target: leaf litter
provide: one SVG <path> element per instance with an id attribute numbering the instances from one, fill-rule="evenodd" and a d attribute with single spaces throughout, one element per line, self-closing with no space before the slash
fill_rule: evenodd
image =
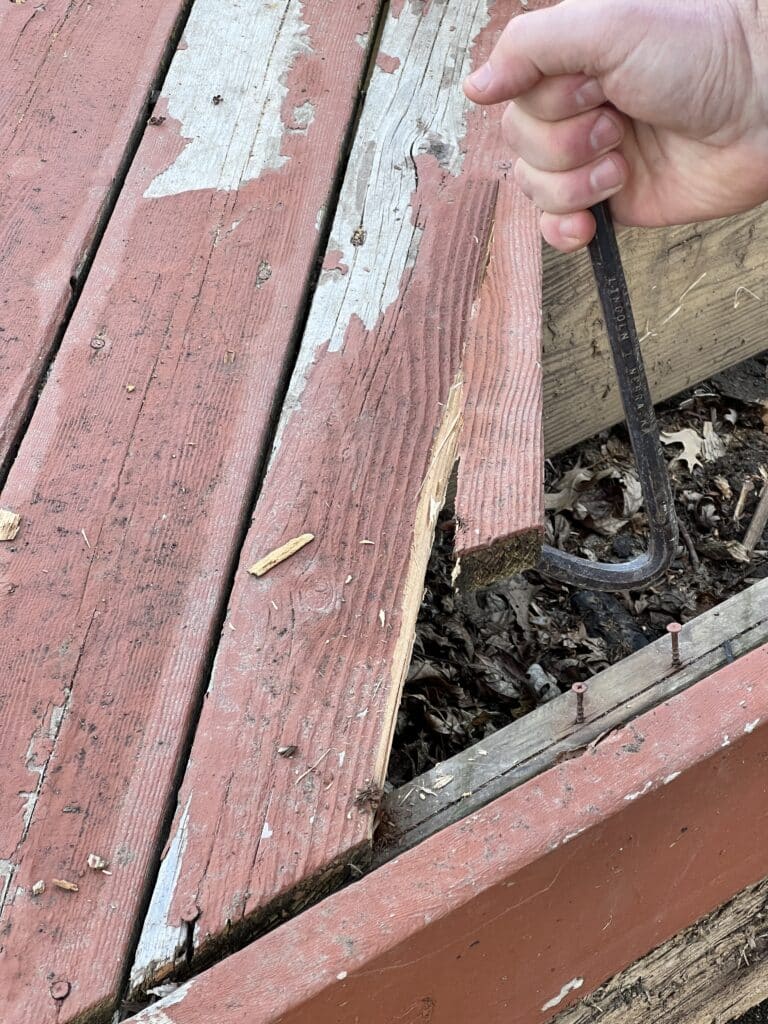
<path id="1" fill-rule="evenodd" d="M 768 353 L 732 369 L 660 406 L 657 410 L 681 528 L 681 543 L 665 579 L 647 590 L 612 595 L 581 591 L 547 580 L 532 570 L 467 598 L 455 594 L 451 582 L 454 523 L 450 509 L 441 513 L 428 569 L 411 662 L 396 725 L 387 783 L 398 787 L 549 700 L 664 634 L 668 622 L 690 620 L 768 575 L 768 528 L 751 553 L 743 543 L 757 508 L 768 468 Z M 644 550 L 646 525 L 641 492 L 626 431 L 620 425 L 546 462 L 546 542 L 588 558 L 615 562 L 630 559 Z"/>

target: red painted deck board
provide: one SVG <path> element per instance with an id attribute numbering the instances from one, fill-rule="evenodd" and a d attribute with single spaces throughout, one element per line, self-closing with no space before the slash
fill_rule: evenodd
<path id="1" fill-rule="evenodd" d="M 0 954 L 0 1018 L 7 1024 L 73 1020 L 90 1013 L 108 1019 L 152 874 L 192 718 L 203 692 L 227 587 L 316 250 L 317 238 L 366 62 L 367 40 L 378 5 L 372 0 L 349 7 L 316 0 L 245 6 L 226 0 L 197 0 L 156 110 L 159 122 L 148 127 L 51 374 L 1 496 L 1 504 L 23 516 L 18 538 L 0 549 L 0 698 L 3 708 L 4 758 L 0 855 L 4 908 Z M 91 852 L 109 861 L 110 875 L 87 868 Z M 69 993 L 59 1004 L 50 993 L 51 983 L 66 983 Z M 79 892 L 59 890 L 52 879 L 74 881 Z M 37 880 L 46 881 L 43 895 L 31 893 Z"/>
<path id="2" fill-rule="evenodd" d="M 208 694 L 178 803 L 172 838 L 134 966 L 137 986 L 169 973 L 185 933 L 184 908 L 194 909 L 193 950 L 200 963 L 225 941 L 239 941 L 283 900 L 291 907 L 311 894 L 315 878 L 344 865 L 369 844 L 373 811 L 364 791 L 383 780 L 400 689 L 406 672 L 434 527 L 456 452 L 465 344 L 473 305 L 479 294 L 497 196 L 510 165 L 499 132 L 500 111 L 471 110 L 459 90 L 463 73 L 490 48 L 507 19 L 520 9 L 515 2 L 456 1 L 445 5 L 401 5 L 390 12 L 357 134 L 325 261 L 278 433 L 278 440 L 243 552 Z M 247 574 L 247 566 L 289 539 L 310 532 L 315 540 L 258 581 Z M 280 756 L 284 747 L 297 747 L 293 757 Z"/>
<path id="3" fill-rule="evenodd" d="M 4 465 L 35 393 L 71 297 L 70 279 L 78 275 L 92 245 L 105 204 L 110 199 L 115 178 L 149 98 L 176 23 L 186 5 L 184 0 L 141 0 L 128 4 L 119 0 L 95 3 L 29 0 L 25 3 L 4 3 L 0 9 L 0 381 L 0 466 Z"/>
<path id="4" fill-rule="evenodd" d="M 546 1021 L 636 959 L 765 876 L 768 835 L 768 647 L 764 646 L 603 739 L 594 749 L 547 772 L 430 839 L 185 984 L 169 998 L 132 1018 L 135 1024 L 233 1024 L 246 1018 L 251 1024 L 419 1024 L 462 1024 L 481 1019 L 489 1024 L 533 1024 Z"/>
<path id="5" fill-rule="evenodd" d="M 541 332 L 542 299 L 540 238 L 536 211 L 510 180 L 500 185 L 486 271 L 465 354 L 466 394 L 457 487 L 455 554 L 459 564 L 458 586 L 471 589 L 489 584 L 537 564 L 543 532 L 543 474 Z"/>

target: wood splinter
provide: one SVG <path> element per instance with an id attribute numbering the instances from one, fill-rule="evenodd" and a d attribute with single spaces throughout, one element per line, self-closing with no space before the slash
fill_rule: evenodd
<path id="1" fill-rule="evenodd" d="M 290 540 L 268 554 L 249 567 L 248 572 L 253 575 L 260 577 L 295 554 L 309 543 L 315 539 L 314 534 L 306 533 Z"/>
<path id="2" fill-rule="evenodd" d="M 21 519 L 19 515 L 7 509 L 0 509 L 0 541 L 10 541 L 14 540 L 19 531 Z"/>

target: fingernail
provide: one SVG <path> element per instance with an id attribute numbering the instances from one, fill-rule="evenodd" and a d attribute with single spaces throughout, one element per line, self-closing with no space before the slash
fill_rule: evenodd
<path id="1" fill-rule="evenodd" d="M 595 151 L 603 151 L 613 146 L 620 141 L 621 135 L 621 131 L 619 126 L 614 119 L 604 113 L 599 118 L 595 124 L 590 136 L 590 144 Z"/>
<path id="2" fill-rule="evenodd" d="M 476 71 L 469 76 L 468 81 L 475 89 L 481 92 L 485 91 L 490 84 L 494 76 L 493 71 L 489 63 L 485 63 Z"/>
<path id="3" fill-rule="evenodd" d="M 609 157 L 600 162 L 592 171 L 590 177 L 590 182 L 594 191 L 601 192 L 618 189 L 623 184 L 623 175 L 621 170 L 616 161 Z"/>
<path id="4" fill-rule="evenodd" d="M 578 106 L 584 109 L 591 109 L 604 103 L 606 99 L 603 89 L 599 81 L 595 79 L 589 79 L 575 91 L 574 97 Z"/>
<path id="5" fill-rule="evenodd" d="M 578 233 L 578 223 L 576 219 L 572 217 L 566 216 L 560 219 L 559 226 L 560 233 L 563 238 L 575 242 L 580 242 L 581 239 Z"/>

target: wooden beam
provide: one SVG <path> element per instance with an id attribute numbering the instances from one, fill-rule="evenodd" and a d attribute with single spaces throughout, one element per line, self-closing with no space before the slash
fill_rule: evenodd
<path id="1" fill-rule="evenodd" d="M 359 94 L 379 0 L 330 5 L 324 0 L 287 0 L 279 4 L 198 0 L 115 211 L 55 364 L 2 494 L 0 505 L 22 516 L 18 536 L 0 552 L 2 623 L 0 666 L 4 768 L 0 778 L 3 932 L 0 966 L 0 1019 L 9 1024 L 107 1018 L 118 995 L 173 803 L 178 776 L 203 695 L 257 478 L 318 255 L 318 241 Z M 88 867 L 91 853 L 108 861 L 110 874 Z M 256 726 L 243 706 L 247 732 L 252 743 Z M 249 842 L 234 828 L 225 843 Z M 54 878 L 76 884 L 77 891 L 54 886 Z M 103 23 L 95 5 L 91 31 Z"/>
<path id="2" fill-rule="evenodd" d="M 671 665 L 669 638 L 664 637 L 590 679 L 585 700 L 585 722 L 575 724 L 575 699 L 567 693 L 548 703 L 387 795 L 382 804 L 382 816 L 386 824 L 375 863 L 383 863 L 525 782 L 566 758 L 577 756 L 611 731 L 624 728 L 640 715 L 720 669 L 729 659 L 742 656 L 768 640 L 768 580 L 758 583 L 714 609 L 695 618 L 683 628 L 680 639 L 684 662 L 680 670 Z"/>
<path id="3" fill-rule="evenodd" d="M 480 1019 L 491 1024 L 542 1024 L 651 950 L 764 877 L 768 824 L 764 779 L 768 764 L 768 647 L 760 648 L 636 720 L 633 728 L 610 735 L 584 755 L 557 766 L 447 829 L 228 958 L 135 1018 L 133 1024 L 234 1024 L 246 1018 L 251 1024 L 389 1024 L 393 1021 L 461 1024 Z"/>
<path id="4" fill-rule="evenodd" d="M 743 892 L 617 975 L 580 1003 L 558 1015 L 553 1024 L 673 1024 L 728 1024 L 768 998 L 768 878 Z"/>
<path id="5" fill-rule="evenodd" d="M 59 0 L 30 3 L 3 3 L 0 12 L 0 253 L 0 472 L 5 469 L 33 404 L 76 288 L 107 216 L 126 162 L 131 158 L 137 136 L 146 120 L 153 92 L 179 23 L 189 6 L 188 0 L 148 0 L 140 5 L 110 1 L 91 5 Z"/>
<path id="6" fill-rule="evenodd" d="M 538 563 L 543 536 L 543 471 L 541 373 L 541 271 L 538 217 L 529 202 L 510 181 L 500 187 L 485 273 L 473 316 L 464 358 L 466 379 L 463 429 L 459 446 L 459 463 L 456 500 L 456 578 L 459 588 L 473 590 L 522 571 Z"/>
<path id="7" fill-rule="evenodd" d="M 501 112 L 471 109 L 460 88 L 464 74 L 489 51 L 501 28 L 520 8 L 515 0 L 452 0 L 447 4 L 396 4 L 389 11 L 340 198 L 326 258 L 277 433 L 273 455 L 246 540 L 209 689 L 181 792 L 169 847 L 134 966 L 133 983 L 138 989 L 174 970 L 187 935 L 185 954 L 197 966 L 248 936 L 311 892 L 319 877 L 341 872 L 355 855 L 368 852 L 379 787 L 384 778 L 401 688 L 407 670 L 435 524 L 456 455 L 461 417 L 464 348 L 473 304 L 479 293 L 499 189 L 509 170 L 499 128 Z M 264 554 L 307 532 L 315 541 L 258 580 L 246 569 Z M 198 907 L 192 928 L 182 918 L 188 906 Z"/>
<path id="8" fill-rule="evenodd" d="M 657 403 L 767 348 L 765 326 L 768 303 L 768 204 L 743 215 L 718 222 L 656 230 L 621 230 L 619 238 L 652 392 Z M 604 332 L 598 298 L 587 256 L 559 255 L 547 247 L 544 256 L 544 445 L 548 456 L 563 450 L 623 419 L 608 342 Z"/>

